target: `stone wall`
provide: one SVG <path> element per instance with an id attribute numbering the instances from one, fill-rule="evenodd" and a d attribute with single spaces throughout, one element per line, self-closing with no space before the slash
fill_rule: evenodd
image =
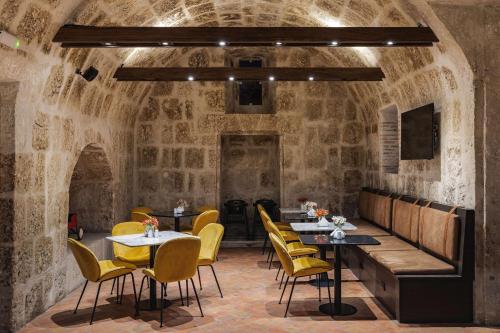
<path id="1" fill-rule="evenodd" d="M 85 147 L 80 156 L 72 174 L 69 192 L 69 214 L 77 214 L 78 227 L 82 227 L 86 233 L 93 232 L 111 232 L 113 226 L 116 222 L 114 218 L 113 188 L 111 168 L 105 153 L 101 148 L 90 145 Z"/>
<path id="2" fill-rule="evenodd" d="M 253 204 L 256 200 L 263 199 L 271 199 L 278 203 L 280 202 L 280 180 L 281 170 L 280 147 L 279 136 L 273 135 L 223 135 L 221 138 L 221 159 L 220 194 L 221 212 L 224 204 L 227 200 L 237 199 L 246 201 L 248 204 L 247 214 L 249 219 L 253 218 L 254 209 Z"/>
<path id="3" fill-rule="evenodd" d="M 276 98 L 272 102 L 276 104 L 276 114 L 225 114 L 225 83 L 186 82 L 155 84 L 147 105 L 141 110 L 136 123 L 136 178 L 135 203 L 159 209 L 171 208 L 179 198 L 186 199 L 195 206 L 205 205 L 220 206 L 222 200 L 219 196 L 221 180 L 220 163 L 221 157 L 220 136 L 225 134 L 238 135 L 272 134 L 280 136 L 282 169 L 281 180 L 281 206 L 297 206 L 297 198 L 305 196 L 316 201 L 323 207 L 349 215 L 354 215 L 356 195 L 364 180 L 365 142 L 364 119 L 354 103 L 349 98 L 347 84 L 310 82 L 295 83 L 289 82 L 275 82 Z M 225 59 L 222 51 L 191 50 L 184 58 L 180 59 L 178 65 L 196 64 L 193 59 L 205 65 L 217 66 Z M 299 59 L 313 64 L 322 60 L 303 52 L 281 51 L 275 56 L 280 66 L 293 65 Z"/>

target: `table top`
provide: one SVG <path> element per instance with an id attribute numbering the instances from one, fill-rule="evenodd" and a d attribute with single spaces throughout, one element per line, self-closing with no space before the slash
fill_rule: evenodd
<path id="1" fill-rule="evenodd" d="M 296 214 L 305 213 L 305 211 L 299 208 L 286 208 L 280 207 L 279 209 L 282 214 Z"/>
<path id="2" fill-rule="evenodd" d="M 346 235 L 344 239 L 338 240 L 328 235 L 299 234 L 301 242 L 305 245 L 327 246 L 338 245 L 380 245 L 380 242 L 370 236 L 366 235 Z"/>
<path id="3" fill-rule="evenodd" d="M 190 235 L 178 232 L 172 231 L 159 231 L 159 238 L 153 237 L 149 238 L 144 236 L 144 234 L 134 234 L 115 236 L 110 236 L 106 237 L 106 239 L 126 246 L 133 247 L 148 246 L 159 245 L 164 243 L 170 240 L 179 238 L 188 237 L 196 237 Z"/>
<path id="4" fill-rule="evenodd" d="M 159 217 L 171 217 L 169 218 L 191 217 L 196 216 L 201 214 L 200 212 L 192 211 L 185 211 L 182 213 L 174 213 L 173 209 L 169 211 L 154 211 L 148 215 Z"/>
<path id="5" fill-rule="evenodd" d="M 333 222 L 329 222 L 329 226 L 327 227 L 322 227 L 318 226 L 318 223 L 314 222 L 302 222 L 300 223 L 290 223 L 290 225 L 293 231 L 297 232 L 301 232 L 324 231 L 333 231 L 336 227 Z M 358 230 L 356 226 L 346 221 L 342 227 L 342 230 L 350 231 L 354 230 Z"/>

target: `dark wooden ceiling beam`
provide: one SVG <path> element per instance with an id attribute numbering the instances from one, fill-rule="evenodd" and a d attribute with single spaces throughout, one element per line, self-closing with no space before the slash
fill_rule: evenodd
<path id="1" fill-rule="evenodd" d="M 332 41 L 339 47 L 366 46 L 380 47 L 417 46 L 431 46 L 439 40 L 430 28 L 426 27 L 102 27 L 67 25 L 60 28 L 52 42 L 62 43 L 62 47 L 71 48 L 128 47 L 218 47 L 220 42 L 225 42 L 227 46 L 274 46 L 278 43 L 285 47 L 326 46 L 332 46 Z"/>
<path id="2" fill-rule="evenodd" d="M 291 67 L 269 68 L 238 68 L 216 67 L 194 68 L 179 67 L 175 68 L 149 68 L 121 67 L 115 72 L 114 77 L 119 81 L 189 81 L 191 77 L 193 81 L 226 81 L 230 80 L 239 81 L 251 80 L 262 81 L 270 80 L 271 76 L 276 81 L 381 81 L 385 76 L 380 68 L 299 68 Z"/>

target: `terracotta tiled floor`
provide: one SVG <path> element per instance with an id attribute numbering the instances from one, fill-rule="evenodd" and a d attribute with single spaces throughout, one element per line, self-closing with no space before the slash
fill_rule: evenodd
<path id="1" fill-rule="evenodd" d="M 177 286 L 168 286 L 169 299 L 173 300 L 173 305 L 165 311 L 165 325 L 160 331 L 193 332 L 339 332 L 393 332 L 397 331 L 414 332 L 477 332 L 494 331 L 485 328 L 471 327 L 402 325 L 388 318 L 383 309 L 360 282 L 356 282 L 354 277 L 349 270 L 343 268 L 343 295 L 347 302 L 357 306 L 359 312 L 349 317 L 332 318 L 318 312 L 318 290 L 304 282 L 296 286 L 290 309 L 288 318 L 283 318 L 285 304 L 278 305 L 280 293 L 275 277 L 276 269 L 268 270 L 264 258 L 258 249 L 222 249 L 215 267 L 224 293 L 224 299 L 220 298 L 209 267 L 202 268 L 202 281 L 201 302 L 206 317 L 201 317 L 193 296 L 190 307 L 181 306 Z M 159 312 L 149 312 L 143 311 L 139 317 L 134 317 L 132 288 L 129 282 L 126 286 L 126 294 L 122 305 L 114 304 L 110 295 L 111 281 L 103 285 L 94 323 L 91 327 L 88 323 L 96 290 L 96 284 L 89 285 L 76 316 L 72 313 L 81 289 L 76 290 L 26 326 L 21 332 L 106 332 L 148 332 L 160 330 L 159 323 Z M 139 288 L 141 273 L 137 271 L 136 280 Z M 326 288 L 321 295 L 327 296 Z"/>

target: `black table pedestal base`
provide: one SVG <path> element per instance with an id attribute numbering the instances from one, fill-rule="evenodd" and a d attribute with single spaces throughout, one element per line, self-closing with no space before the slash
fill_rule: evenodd
<path id="1" fill-rule="evenodd" d="M 321 280 L 315 279 L 311 279 L 309 282 L 309 284 L 313 286 L 318 287 L 318 282 L 320 287 L 326 287 L 330 286 L 330 287 L 334 286 L 334 279 L 319 279 Z"/>
<path id="2" fill-rule="evenodd" d="M 330 308 L 330 303 L 326 303 L 319 306 L 319 309 L 322 313 L 330 315 L 343 316 L 347 316 L 355 314 L 357 311 L 356 307 L 353 306 L 348 304 L 342 303 L 341 302 L 340 311 L 337 311 L 333 303 Z"/>
<path id="3" fill-rule="evenodd" d="M 143 300 L 139 303 L 139 307 L 140 311 L 155 311 L 160 310 L 160 306 L 161 300 L 159 299 L 157 299 L 156 306 L 155 308 L 151 308 L 150 301 L 148 298 L 147 300 Z M 172 305 L 172 302 L 166 299 L 164 299 L 163 303 L 163 307 L 164 309 Z"/>

